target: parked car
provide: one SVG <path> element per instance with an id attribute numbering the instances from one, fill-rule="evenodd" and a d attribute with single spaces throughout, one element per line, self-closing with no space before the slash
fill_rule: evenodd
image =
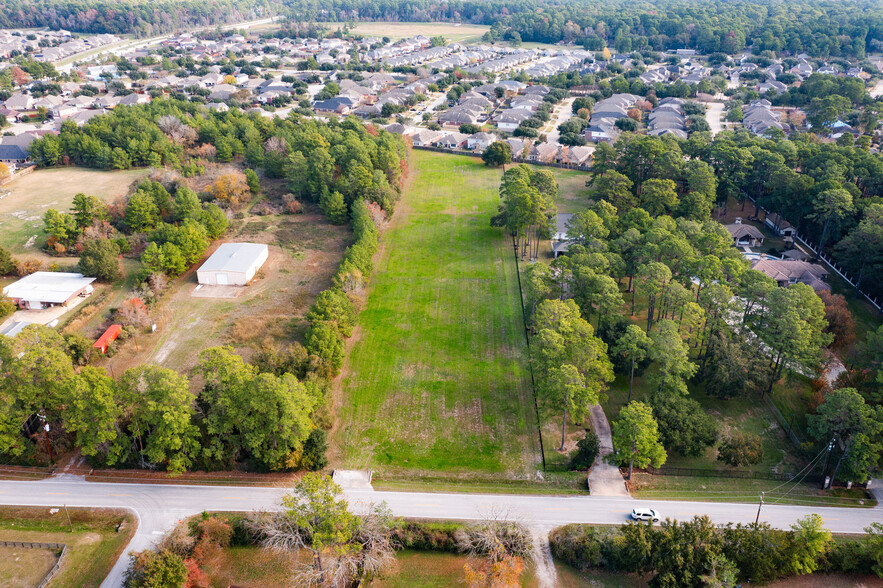
<path id="1" fill-rule="evenodd" d="M 660 516 L 657 510 L 647 508 L 636 508 L 632 510 L 631 515 L 632 519 L 642 521 L 651 521 L 655 523 L 660 521 Z"/>

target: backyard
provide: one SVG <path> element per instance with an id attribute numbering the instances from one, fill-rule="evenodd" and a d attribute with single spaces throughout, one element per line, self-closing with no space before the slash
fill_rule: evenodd
<path id="1" fill-rule="evenodd" d="M 535 473 L 540 461 L 534 404 L 528 371 L 517 275 L 510 242 L 499 229 L 490 227 L 489 218 L 496 212 L 501 171 L 484 167 L 479 159 L 415 151 L 411 158 L 412 178 L 384 240 L 372 286 L 342 379 L 342 402 L 334 435 L 337 467 L 379 469 L 381 477 L 401 470 L 431 470 L 450 473 L 476 471 L 522 477 Z"/>

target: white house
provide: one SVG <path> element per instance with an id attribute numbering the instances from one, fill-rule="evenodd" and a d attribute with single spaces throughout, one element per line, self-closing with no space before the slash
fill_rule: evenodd
<path id="1" fill-rule="evenodd" d="M 242 243 L 226 243 L 221 245 L 197 271 L 198 283 L 204 285 L 246 285 L 254 276 L 257 271 L 266 261 L 268 257 L 268 248 L 267 244 Z"/>

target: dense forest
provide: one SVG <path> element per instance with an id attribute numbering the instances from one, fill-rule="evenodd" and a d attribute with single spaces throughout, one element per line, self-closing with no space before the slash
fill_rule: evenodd
<path id="1" fill-rule="evenodd" d="M 883 12 L 877 3 L 833 0 L 808 0 L 800 2 L 745 0 L 736 2 L 683 0 L 664 0 L 654 3 L 607 0 L 598 3 L 585 0 L 459 0 L 448 2 L 421 0 L 402 2 L 395 0 L 215 0 L 211 2 L 127 0 L 123 2 L 107 0 L 26 0 L 15 2 L 1 1 L 0 26 L 63 28 L 81 32 L 131 33 L 140 36 L 170 32 L 190 27 L 235 22 L 279 13 L 298 23 L 310 21 L 428 21 L 461 22 L 489 25 L 493 27 L 486 37 L 490 41 L 501 39 L 553 43 L 562 41 L 600 50 L 605 45 L 622 52 L 646 49 L 694 48 L 706 53 L 735 53 L 750 45 L 759 50 L 806 52 L 814 56 L 865 57 L 865 53 L 883 48 Z"/>
<path id="2" fill-rule="evenodd" d="M 270 16 L 278 12 L 281 3 L 274 0 L 212 0 L 204 2 L 193 0 L 1 0 L 0 5 L 0 28 L 30 28 L 45 27 L 87 33 L 133 34 L 140 37 L 169 33 L 184 29 L 251 20 Z"/>
<path id="3" fill-rule="evenodd" d="M 517 0 L 445 2 L 417 1 L 404 3 L 395 1 L 338 0 L 331 2 L 293 2 L 290 9 L 301 19 L 340 20 L 445 21 L 478 23 L 495 26 L 489 38 L 513 38 L 515 32 L 522 41 L 583 43 L 596 50 L 606 44 L 621 52 L 644 49 L 694 48 L 706 53 L 721 52 L 734 53 L 753 43 L 758 50 L 805 52 L 820 56 L 850 56 L 863 58 L 867 51 L 878 50 L 883 39 L 883 13 L 877 3 L 819 2 L 735 2 L 676 0 L 649 3 L 614 0 L 591 2 L 583 0 L 536 1 Z"/>

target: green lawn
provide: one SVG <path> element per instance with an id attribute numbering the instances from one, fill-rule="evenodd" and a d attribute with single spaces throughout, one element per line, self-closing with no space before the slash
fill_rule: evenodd
<path id="1" fill-rule="evenodd" d="M 525 475 L 538 470 L 540 455 L 515 265 L 510 242 L 499 229 L 489 227 L 489 218 L 496 212 L 501 171 L 487 168 L 476 158 L 414 151 L 411 159 L 412 177 L 391 227 L 384 233 L 381 253 L 343 377 L 343 404 L 334 438 L 338 467 L 374 468 L 383 474 L 419 470 L 454 473 L 479 472 L 510 476 Z"/>

